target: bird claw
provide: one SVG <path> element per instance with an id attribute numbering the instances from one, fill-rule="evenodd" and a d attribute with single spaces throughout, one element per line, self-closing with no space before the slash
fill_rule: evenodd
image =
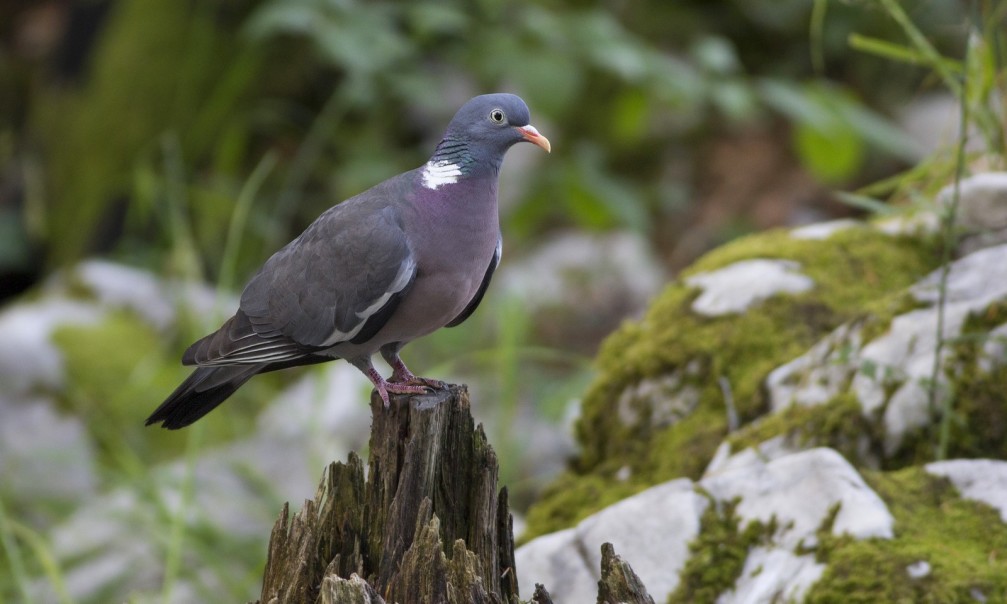
<path id="1" fill-rule="evenodd" d="M 389 378 L 388 383 L 393 384 L 413 386 L 420 386 L 436 390 L 446 388 L 446 383 L 440 380 L 416 376 L 403 366 L 398 370 L 394 371 L 392 376 Z"/>
<path id="2" fill-rule="evenodd" d="M 426 394 L 429 390 L 430 386 L 426 384 L 405 383 L 391 382 L 385 382 L 383 385 L 376 387 L 377 391 L 383 402 L 386 409 L 390 407 L 389 393 L 398 394 Z"/>

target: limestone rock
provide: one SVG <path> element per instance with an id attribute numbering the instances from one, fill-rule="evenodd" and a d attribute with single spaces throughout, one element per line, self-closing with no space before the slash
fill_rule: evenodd
<path id="1" fill-rule="evenodd" d="M 799 357 L 773 370 L 765 381 L 772 410 L 779 412 L 792 405 L 820 405 L 847 390 L 855 394 L 866 416 L 878 413 L 884 436 L 883 450 L 886 457 L 895 454 L 907 436 L 929 425 L 935 419 L 930 406 L 929 383 L 933 373 L 934 359 L 938 346 L 937 334 L 939 290 L 943 271 L 935 270 L 908 289 L 908 294 L 922 307 L 894 316 L 884 334 L 863 342 L 863 319 L 858 319 L 839 327 Z M 947 277 L 942 338 L 950 342 L 962 334 L 963 327 L 970 316 L 981 316 L 991 304 L 1007 301 L 1007 244 L 980 250 L 953 262 Z M 949 377 L 957 372 L 952 346 L 943 346 L 937 375 L 938 399 L 946 394 Z M 991 338 L 983 347 L 980 359 L 986 371 L 1003 362 L 1002 348 Z"/>
<path id="2" fill-rule="evenodd" d="M 633 233 L 588 234 L 571 232 L 558 235 L 523 258 L 511 255 L 511 261 L 502 265 L 497 283 L 503 298 L 517 299 L 536 325 L 536 337 L 542 341 L 593 351 L 599 341 L 627 317 L 639 314 L 653 295 L 659 291 L 666 279 L 660 263 L 643 238 Z"/>
<path id="3" fill-rule="evenodd" d="M 772 296 L 783 293 L 801 293 L 814 287 L 814 281 L 799 272 L 800 265 L 794 261 L 774 259 L 751 259 L 737 262 L 728 266 L 711 272 L 697 274 L 687 278 L 686 283 L 703 291 L 692 305 L 692 310 L 702 315 L 713 317 L 744 312 L 754 305 Z"/>
<path id="4" fill-rule="evenodd" d="M 835 220 L 810 224 L 792 229 L 789 233 L 791 237 L 801 239 L 824 240 L 841 231 L 852 228 L 865 228 L 865 224 L 860 221 L 852 219 L 837 219 Z"/>
<path id="5" fill-rule="evenodd" d="M 820 578 L 826 566 L 817 562 L 814 556 L 807 554 L 799 555 L 785 549 L 756 546 L 748 552 L 742 572 L 733 589 L 720 595 L 717 600 L 718 604 L 768 603 L 781 601 L 786 602 L 799 602 L 809 587 Z"/>
<path id="6" fill-rule="evenodd" d="M 958 188 L 958 201 L 955 225 L 964 231 L 964 236 L 959 245 L 959 252 L 965 255 L 986 247 L 1007 242 L 1007 172 L 988 172 L 976 174 L 961 181 Z M 940 204 L 947 206 L 951 204 L 954 199 L 955 190 L 954 185 L 948 185 L 938 195 L 937 199 Z"/>
<path id="7" fill-rule="evenodd" d="M 62 325 L 92 324 L 98 321 L 104 313 L 100 309 L 89 303 L 59 298 L 48 298 L 29 304 L 18 304 L 7 308 L 0 312 L 0 333 L 4 334 L 0 341 L 0 390 L 16 395 L 28 392 L 37 387 L 56 389 L 62 387 L 64 382 L 63 357 L 51 338 L 54 331 Z"/>
<path id="8" fill-rule="evenodd" d="M 835 450 L 824 448 L 816 448 L 780 457 L 768 462 L 756 459 L 749 464 L 725 464 L 725 470 L 705 476 L 699 484 L 718 500 L 741 499 L 736 512 L 747 521 L 759 521 L 767 523 L 774 518 L 781 527 L 773 542 L 784 549 L 793 549 L 813 535 L 834 506 L 839 508 L 832 525 L 832 533 L 836 535 L 847 534 L 859 539 L 892 537 L 894 520 L 883 501 L 864 482 L 857 471 Z"/>
<path id="9" fill-rule="evenodd" d="M 660 378 L 647 379 L 626 388 L 619 397 L 616 406 L 619 419 L 625 426 L 633 427 L 645 422 L 651 426 L 660 428 L 671 425 L 692 413 L 699 403 L 700 395 L 698 386 L 689 382 L 695 381 L 700 373 L 699 363 L 692 362 L 685 367 Z"/>
<path id="10" fill-rule="evenodd" d="M 984 459 L 959 459 L 930 463 L 925 466 L 927 472 L 949 479 L 959 492 L 963 498 L 982 502 L 997 509 L 1003 521 L 1007 524 L 1007 461 Z"/>
<path id="11" fill-rule="evenodd" d="M 74 502 L 94 493 L 98 484 L 94 446 L 80 418 L 58 412 L 52 402 L 44 398 L 32 397 L 12 402 L 0 392 L 0 474 L 4 477 L 0 492 L 8 504 L 23 504 L 26 509 L 38 511 L 39 501 L 59 502 L 63 505 Z"/>
<path id="12" fill-rule="evenodd" d="M 861 326 L 859 320 L 842 325 L 813 346 L 805 354 L 771 371 L 765 380 L 771 411 L 780 412 L 792 405 L 812 406 L 826 403 L 838 394 L 849 383 L 851 370 L 850 352 L 861 348 Z"/>
<path id="13" fill-rule="evenodd" d="M 678 574 L 689 555 L 688 544 L 700 532 L 699 520 L 709 501 L 696 492 L 692 480 L 679 479 L 647 490 L 607 508 L 585 519 L 575 528 L 540 537 L 529 542 L 514 552 L 520 585 L 546 584 L 556 604 L 589 602 L 593 601 L 602 561 L 599 546 L 608 541 L 629 561 L 650 593 L 659 601 L 664 601 L 677 586 L 679 579 Z"/>

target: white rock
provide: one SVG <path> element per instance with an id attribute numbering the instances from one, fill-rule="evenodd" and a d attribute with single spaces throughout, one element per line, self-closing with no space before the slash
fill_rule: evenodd
<path id="1" fill-rule="evenodd" d="M 937 341 L 937 312 L 931 308 L 912 311 L 894 318 L 888 332 L 865 345 L 858 353 L 859 367 L 851 385 L 865 412 L 871 413 L 880 408 L 887 401 L 888 395 L 886 391 L 891 385 L 913 380 L 918 381 L 930 378 Z M 945 337 L 956 335 L 967 315 L 961 311 L 952 313 L 949 307 L 945 317 L 944 333 Z"/>
<path id="2" fill-rule="evenodd" d="M 767 524 L 774 516 L 780 528 L 774 540 L 777 547 L 792 550 L 817 531 L 833 505 L 841 504 L 831 530 L 834 535 L 847 534 L 859 539 L 874 537 L 889 538 L 893 536 L 894 519 L 881 499 L 870 489 L 852 466 L 835 450 L 823 448 L 815 448 L 765 462 L 756 458 L 748 465 L 725 463 L 726 470 L 703 478 L 699 484 L 721 502 L 741 498 L 736 511 L 746 523 L 757 520 Z"/>
<path id="3" fill-rule="evenodd" d="M 761 443 L 755 448 L 749 447 L 732 454 L 730 446 L 726 441 L 720 444 L 704 473 L 704 478 L 734 471 L 750 467 L 759 463 L 764 463 L 801 451 L 789 445 L 785 436 L 780 435 L 771 438 Z"/>
<path id="4" fill-rule="evenodd" d="M 1007 172 L 989 172 L 972 175 L 959 183 L 958 209 L 956 219 L 957 225 L 969 231 L 981 231 L 1007 228 Z M 952 202 L 954 195 L 954 185 L 950 184 L 940 191 L 937 196 L 938 203 L 949 206 Z"/>
<path id="5" fill-rule="evenodd" d="M 83 422 L 78 418 L 59 414 L 50 401 L 41 398 L 13 401 L 0 394 L 0 476 L 4 477 L 0 491 L 10 500 L 28 504 L 39 499 L 51 500 L 77 501 L 93 493 L 97 485 L 94 448 Z"/>
<path id="6" fill-rule="evenodd" d="M 646 303 L 664 284 L 665 276 L 660 264 L 644 240 L 635 233 L 617 232 L 605 235 L 577 233 L 572 232 L 558 235 L 526 257 L 507 264 L 499 276 L 500 289 L 528 305 L 532 310 L 569 302 L 571 295 L 580 297 L 580 303 L 591 305 L 618 296 L 629 313 L 641 310 Z"/>
<path id="7" fill-rule="evenodd" d="M 741 576 L 737 581 L 733 590 L 721 594 L 716 600 L 717 604 L 771 604 L 777 602 L 800 602 L 808 588 L 819 580 L 827 565 L 818 563 L 813 555 L 798 555 L 784 549 L 756 546 L 749 551 Z"/>
<path id="8" fill-rule="evenodd" d="M 547 588 L 556 604 L 574 604 L 595 601 L 600 569 L 591 567 L 582 544 L 578 538 L 576 529 L 572 528 L 538 537 L 517 549 L 515 553 L 515 563 L 519 584 L 526 591 L 525 596 L 533 590 L 536 583 L 541 583 Z"/>
<path id="9" fill-rule="evenodd" d="M 929 211 L 920 211 L 908 214 L 899 214 L 879 219 L 873 224 L 879 231 L 890 236 L 925 236 L 938 232 L 941 226 L 940 220 L 935 212 Z"/>
<path id="10" fill-rule="evenodd" d="M 906 569 L 907 575 L 914 580 L 924 578 L 930 575 L 932 570 L 931 565 L 925 560 L 920 560 L 907 566 Z"/>
<path id="11" fill-rule="evenodd" d="M 21 303 L 7 308 L 0 312 L 0 390 L 13 394 L 25 393 L 36 387 L 58 388 L 63 384 L 64 376 L 63 356 L 52 341 L 52 335 L 59 326 L 93 324 L 103 316 L 104 312 L 91 303 L 51 298 L 28 303 Z"/>
<path id="12" fill-rule="evenodd" d="M 576 528 L 535 539 L 517 550 L 515 554 L 519 583 L 530 587 L 537 583 L 545 584 L 557 604 L 589 602 L 595 600 L 600 572 L 602 542 L 610 542 L 621 557 L 629 562 L 656 601 L 663 601 L 676 589 L 679 579 L 679 573 L 688 557 L 688 546 L 698 533 L 700 518 L 709 502 L 695 491 L 689 479 L 678 479 L 649 489 L 609 507 L 583 520 Z"/>
<path id="13" fill-rule="evenodd" d="M 794 261 L 775 259 L 752 259 L 740 261 L 717 270 L 694 275 L 685 279 L 688 285 L 699 288 L 703 291 L 692 304 L 692 310 L 700 314 L 713 317 L 741 313 L 758 303 L 772 296 L 783 293 L 799 293 L 812 289 L 815 281 L 799 272 L 800 264 Z"/>
<path id="14" fill-rule="evenodd" d="M 84 260 L 71 269 L 56 274 L 44 283 L 42 291 L 47 298 L 77 299 L 76 289 L 82 285 L 93 296 L 95 305 L 105 309 L 123 309 L 131 311 L 158 330 L 168 328 L 175 322 L 178 309 L 184 307 L 195 317 L 205 319 L 207 328 L 216 328 L 237 306 L 238 300 L 235 295 L 223 293 L 203 283 L 166 281 L 147 271 L 126 265 L 99 259 Z"/>
<path id="15" fill-rule="evenodd" d="M 957 302 L 967 303 L 973 308 L 981 309 L 993 302 L 1007 297 L 1007 244 L 980 250 L 956 260 L 951 264 L 946 286 L 946 301 L 950 303 Z M 934 304 L 939 300 L 942 269 L 936 269 L 912 287 L 911 291 L 917 300 Z"/>
<path id="16" fill-rule="evenodd" d="M 816 562 L 813 555 L 795 555 L 797 547 L 808 547 L 817 542 L 817 531 L 834 505 L 840 505 L 832 525 L 832 535 L 846 534 L 858 539 L 893 537 L 894 519 L 881 499 L 870 489 L 852 466 L 833 449 L 819 448 L 785 455 L 781 446 L 778 457 L 767 461 L 750 448 L 720 462 L 716 468 L 710 467 L 699 485 L 719 501 L 740 500 L 735 511 L 743 520 L 741 528 L 751 521 L 766 523 L 775 518 L 778 527 L 769 545 L 754 547 L 749 551 L 742 574 L 731 591 L 721 594 L 717 604 L 799 601 L 824 572 L 825 566 Z"/>
<path id="17" fill-rule="evenodd" d="M 961 459 L 929 463 L 925 467 L 926 471 L 937 476 L 942 476 L 950 480 L 963 498 L 981 502 L 991 506 L 999 511 L 1002 520 L 1007 524 L 1007 461 L 983 459 Z"/>
<path id="18" fill-rule="evenodd" d="M 909 289 L 920 302 L 931 303 L 930 307 L 911 311 L 895 318 L 888 332 L 864 346 L 857 356 L 860 366 L 851 385 L 867 414 L 888 403 L 884 414 L 885 440 L 884 446 L 887 454 L 897 450 L 906 434 L 931 422 L 929 395 L 926 385 L 932 377 L 937 341 L 938 306 L 941 270 L 935 270 Z M 1007 245 L 980 250 L 951 264 L 947 279 L 942 337 L 947 340 L 958 336 L 967 317 L 972 313 L 981 312 L 992 303 L 1007 298 Z M 944 370 L 937 375 L 938 389 L 947 388 Z M 944 366 L 952 353 L 950 347 L 944 347 L 940 361 Z M 889 399 L 888 394 L 893 386 L 898 387 Z"/>
<path id="19" fill-rule="evenodd" d="M 1007 362 L 1007 322 L 991 330 L 988 335 L 977 357 L 977 364 L 980 370 L 986 372 L 990 372 L 995 368 Z"/>
<path id="20" fill-rule="evenodd" d="M 862 328 L 859 322 L 854 321 L 842 325 L 809 349 L 807 353 L 773 370 L 767 377 L 765 382 L 772 411 L 779 412 L 793 405 L 812 406 L 826 403 L 842 391 L 848 384 L 852 374 L 859 361 L 855 358 L 861 346 L 861 336 Z"/>
<path id="21" fill-rule="evenodd" d="M 678 369 L 664 376 L 645 379 L 636 384 L 626 387 L 620 395 L 616 404 L 616 408 L 619 419 L 625 426 L 637 426 L 642 419 L 652 428 L 662 428 L 676 423 L 691 413 L 699 403 L 701 396 L 699 387 L 685 382 L 688 377 L 698 375 L 700 365 L 691 361 L 684 369 Z"/>
<path id="22" fill-rule="evenodd" d="M 827 239 L 836 233 L 853 228 L 863 228 L 865 224 L 860 221 L 852 219 L 837 219 L 829 221 L 815 223 L 799 227 L 792 229 L 789 233 L 791 237 L 796 239 L 817 240 L 823 240 Z"/>
<path id="23" fill-rule="evenodd" d="M 911 100 L 898 110 L 897 120 L 900 128 L 918 143 L 918 159 L 922 160 L 941 150 L 953 146 L 959 134 L 961 110 L 958 101 L 953 94 L 941 91 L 925 93 Z M 981 151 L 981 136 L 972 129 L 969 138 L 969 151 Z"/>
<path id="24" fill-rule="evenodd" d="M 923 374 L 906 381 L 896 389 L 889 399 L 882 416 L 882 424 L 885 430 L 883 446 L 885 455 L 892 455 L 897 451 L 906 435 L 930 424 L 933 419 L 930 402 L 931 392 L 926 386 L 928 380 Z M 936 398 L 936 402 L 939 406 L 947 392 L 946 380 L 938 379 Z M 925 361 L 933 358 L 932 352 Z M 946 354 L 941 358 L 947 358 Z"/>
<path id="25" fill-rule="evenodd" d="M 601 561 L 600 544 L 610 542 L 621 557 L 628 561 L 656 601 L 665 600 L 677 587 L 679 580 L 678 575 L 688 557 L 688 545 L 698 534 L 700 526 L 699 521 L 709 502 L 694 490 L 692 480 L 678 479 L 647 490 L 613 505 L 581 522 L 577 527 L 578 539 L 584 544 L 591 569 L 600 569 Z"/>
<path id="26" fill-rule="evenodd" d="M 114 308 L 127 308 L 142 317 L 158 329 L 164 329 L 175 321 L 175 308 L 170 297 L 165 296 L 161 282 L 156 276 L 149 272 L 117 263 L 101 260 L 90 260 L 81 263 L 73 269 L 73 275 L 95 295 L 102 306 Z"/>

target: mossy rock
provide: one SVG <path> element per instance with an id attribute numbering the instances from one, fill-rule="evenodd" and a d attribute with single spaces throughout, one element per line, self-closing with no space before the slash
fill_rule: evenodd
<path id="1" fill-rule="evenodd" d="M 800 548 L 795 554 L 813 554 L 817 563 L 824 564 L 824 571 L 799 601 L 811 604 L 841 603 L 912 602 L 936 603 L 981 601 L 1000 602 L 1007 598 L 1007 564 L 1001 554 L 1007 546 L 1007 525 L 1002 522 L 998 511 L 983 503 L 962 499 L 948 480 L 928 473 L 923 467 L 913 467 L 893 472 L 863 471 L 864 479 L 882 499 L 896 520 L 893 538 L 856 539 L 846 534 L 834 535 L 832 524 L 840 509 L 837 504 L 824 519 L 810 548 Z M 742 522 L 735 513 L 736 501 L 707 507 L 699 536 L 690 544 L 690 558 L 681 574 L 681 582 L 669 602 L 715 603 L 721 595 L 734 589 L 753 546 L 773 546 L 774 523 Z"/>
<path id="2" fill-rule="evenodd" d="M 739 239 L 702 257 L 660 295 L 641 321 L 627 322 L 604 343 L 597 362 L 597 377 L 585 396 L 576 434 L 582 452 L 557 484 L 564 488 L 549 489 L 529 512 L 526 538 L 564 528 L 604 506 L 608 498 L 583 497 L 573 501 L 569 494 L 601 489 L 605 483 L 621 493 L 635 492 L 677 477 L 699 478 L 733 423 L 744 430 L 770 410 L 764 386 L 768 373 L 798 356 L 838 326 L 866 316 L 871 330 L 882 333 L 893 316 L 913 306 L 904 293 L 906 288 L 940 265 L 938 246 L 930 238 L 888 235 L 866 224 L 837 231 L 826 239 L 798 239 L 785 230 L 775 230 Z M 688 277 L 751 259 L 777 259 L 797 262 L 799 272 L 815 281 L 808 291 L 773 296 L 740 313 L 711 317 L 698 314 L 691 307 L 700 292 L 686 283 Z M 834 436 L 812 444 L 832 445 L 833 440 L 851 440 L 844 425 L 849 407 L 821 409 L 825 416 L 788 417 L 772 430 L 793 430 L 795 422 L 818 425 Z M 853 438 L 847 448 L 858 446 Z"/>
<path id="3" fill-rule="evenodd" d="M 863 472 L 864 479 L 882 498 L 895 518 L 895 538 L 856 540 L 845 536 L 835 537 L 827 530 L 820 530 L 816 558 L 827 565 L 824 573 L 805 596 L 805 602 L 817 604 L 834 603 L 914 602 L 934 603 L 979 601 L 984 602 L 1007 602 L 1007 561 L 1002 554 L 1007 548 L 1007 525 L 1002 522 L 997 511 L 984 504 L 962 499 L 947 480 L 928 474 L 922 467 L 913 467 L 893 472 Z"/>

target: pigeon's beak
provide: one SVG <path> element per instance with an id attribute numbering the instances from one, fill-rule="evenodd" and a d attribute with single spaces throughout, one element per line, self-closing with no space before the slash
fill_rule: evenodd
<path id="1" fill-rule="evenodd" d="M 516 128 L 525 140 L 534 144 L 544 149 L 547 153 L 551 151 L 551 145 L 548 139 L 540 134 L 535 127 L 529 125 Z"/>

